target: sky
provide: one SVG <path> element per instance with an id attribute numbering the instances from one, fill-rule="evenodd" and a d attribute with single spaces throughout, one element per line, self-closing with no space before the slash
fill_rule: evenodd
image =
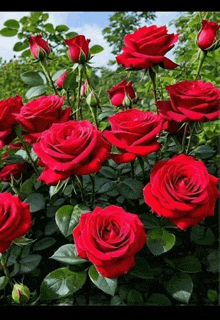
<path id="1" fill-rule="evenodd" d="M 110 59 L 114 60 L 115 56 L 111 53 L 111 49 L 102 34 L 102 30 L 107 26 L 109 22 L 108 19 L 112 12 L 102 11 L 97 12 L 93 11 L 79 12 L 75 11 L 70 12 L 58 11 L 54 12 L 50 11 L 49 14 L 49 19 L 46 21 L 51 23 L 55 26 L 62 24 L 66 25 L 71 29 L 68 31 L 74 31 L 80 34 L 84 34 L 86 38 L 91 39 L 90 46 L 97 44 L 101 45 L 105 50 L 93 57 L 92 61 L 94 67 L 105 66 Z M 14 54 L 18 55 L 20 53 L 16 53 L 12 50 L 14 45 L 18 40 L 17 36 L 11 37 L 4 37 L 0 35 L 0 56 L 4 60 L 8 61 L 13 58 Z M 166 25 L 168 26 L 169 21 L 175 18 L 179 15 L 179 12 L 169 12 L 165 11 L 163 12 L 156 12 L 157 17 L 153 24 L 156 24 L 157 26 Z M 30 12 L 26 11 L 24 12 L 19 11 L 1 12 L 0 10 L 0 29 L 4 27 L 4 22 L 9 19 L 13 19 L 20 20 L 23 16 L 27 16 Z M 169 33 L 177 32 L 174 27 L 168 27 Z M 172 58 L 172 50 L 165 55 L 169 58 Z"/>

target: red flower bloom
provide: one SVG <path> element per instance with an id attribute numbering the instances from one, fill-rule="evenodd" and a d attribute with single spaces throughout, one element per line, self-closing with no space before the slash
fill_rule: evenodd
<path id="1" fill-rule="evenodd" d="M 38 35 L 30 36 L 28 40 L 30 45 L 30 49 L 32 56 L 36 59 L 42 59 L 50 53 L 50 48 L 47 42 L 43 39 L 41 34 L 36 34 Z"/>
<path id="2" fill-rule="evenodd" d="M 38 98 L 31 100 L 27 104 L 23 106 L 20 112 L 17 116 L 17 121 L 28 133 L 23 135 L 29 143 L 36 142 L 38 138 L 40 138 L 42 132 L 50 128 L 50 126 L 54 123 L 67 121 L 70 117 L 71 109 L 72 108 L 68 107 L 64 110 L 62 108 L 64 100 L 64 97 L 60 98 L 59 96 L 55 95 L 51 95 L 47 96 L 42 96 Z"/>
<path id="3" fill-rule="evenodd" d="M 213 216 L 215 204 L 219 194 L 217 188 L 218 178 L 208 173 L 207 169 L 203 162 L 195 160 L 192 156 L 182 155 L 176 155 L 170 159 L 157 162 L 153 168 L 150 177 L 150 181 L 143 190 L 144 200 L 151 208 L 153 213 L 155 213 L 159 216 L 170 220 L 178 227 L 183 230 L 185 230 L 191 226 L 195 226 L 209 216 Z"/>
<path id="4" fill-rule="evenodd" d="M 27 168 L 26 163 L 22 162 L 18 163 L 11 163 L 7 164 L 1 169 L 0 174 L 0 180 L 3 181 L 7 182 L 11 181 L 11 174 L 15 179 L 19 179 L 22 173 L 26 172 L 27 170 Z"/>
<path id="5" fill-rule="evenodd" d="M 124 43 L 123 52 L 119 55 L 116 58 L 118 64 L 122 64 L 125 68 L 140 69 L 148 69 L 148 68 L 158 64 L 163 68 L 172 69 L 176 68 L 177 64 L 173 62 L 169 59 L 164 56 L 169 50 L 173 48 L 174 44 L 178 41 L 179 34 L 168 34 L 166 26 L 157 27 L 156 24 L 148 27 L 144 26 L 138 29 L 131 34 L 127 34 L 124 39 Z"/>
<path id="6" fill-rule="evenodd" d="M 16 114 L 18 114 L 23 104 L 22 103 L 22 98 L 18 95 L 14 96 L 16 97 L 9 97 L 8 99 L 2 100 L 0 102 L 0 148 L 7 144 L 9 144 L 16 136 L 16 135 L 13 131 L 13 126 L 17 123 L 16 118 Z"/>
<path id="7" fill-rule="evenodd" d="M 111 102 L 112 105 L 116 107 L 120 107 L 125 105 L 123 104 L 126 104 L 126 99 L 127 97 L 129 101 L 134 99 L 135 97 L 135 93 L 132 86 L 132 82 L 130 81 L 127 82 L 125 78 L 124 80 L 117 84 L 107 91 L 109 95 Z"/>
<path id="8" fill-rule="evenodd" d="M 194 80 L 192 81 L 186 80 L 180 82 L 173 85 L 166 86 L 166 90 L 167 90 L 170 96 L 170 100 L 166 101 L 157 101 L 156 104 L 158 108 L 160 114 L 168 120 L 173 120 L 177 122 L 199 121 L 203 122 L 215 120 L 219 119 L 220 113 L 219 103 L 220 101 L 220 89 L 214 87 L 212 83 L 208 83 L 202 80 Z"/>
<path id="9" fill-rule="evenodd" d="M 106 139 L 113 145 L 117 147 L 121 154 L 112 154 L 113 160 L 118 164 L 133 161 L 138 156 L 142 157 L 147 155 L 160 149 L 160 144 L 157 140 L 157 136 L 162 130 L 163 123 L 160 116 L 151 112 L 142 111 L 138 109 L 129 109 L 131 110 L 122 111 L 108 118 L 110 123 L 111 123 L 112 129 L 111 131 L 105 130 L 103 134 Z"/>
<path id="10" fill-rule="evenodd" d="M 72 174 L 85 175 L 99 171 L 103 162 L 109 158 L 109 154 L 111 147 L 104 139 L 101 132 L 93 125 L 89 121 L 86 120 L 82 121 L 70 121 L 62 123 L 53 124 L 49 130 L 43 132 L 40 141 L 34 144 L 33 149 L 40 158 L 39 165 L 45 167 L 41 175 L 38 179 L 49 185 L 56 185 L 59 180 L 65 180 Z"/>
<path id="11" fill-rule="evenodd" d="M 10 246 L 12 241 L 23 236 L 28 232 L 30 228 L 32 223 L 31 218 L 30 208 L 28 203 L 22 202 L 18 196 L 14 196 L 8 192 L 0 193 L 0 249 L 0 253 L 5 252 Z"/>
<path id="12" fill-rule="evenodd" d="M 137 252 L 141 250 L 145 243 L 147 238 L 144 227 L 138 216 L 134 214 L 125 211 L 120 207 L 114 205 L 110 205 L 104 209 L 97 207 L 91 212 L 83 213 L 80 217 L 79 223 L 73 231 L 73 236 L 77 252 L 79 257 L 91 261 L 96 267 L 98 271 L 102 276 L 110 278 L 115 278 L 128 272 L 135 264 L 134 257 Z"/>
<path id="13" fill-rule="evenodd" d="M 69 59 L 73 61 L 74 62 L 84 62 L 88 60 L 90 56 L 89 53 L 89 44 L 91 40 L 90 39 L 86 39 L 84 35 L 79 35 L 77 36 L 69 39 L 65 39 L 64 41 L 69 47 L 68 53 Z"/>
<path id="14" fill-rule="evenodd" d="M 198 32 L 197 41 L 198 45 L 202 50 L 206 50 L 210 47 L 215 43 L 216 39 L 217 30 L 219 29 L 220 25 L 217 23 L 212 21 L 202 20 L 202 27 L 199 33 Z"/>

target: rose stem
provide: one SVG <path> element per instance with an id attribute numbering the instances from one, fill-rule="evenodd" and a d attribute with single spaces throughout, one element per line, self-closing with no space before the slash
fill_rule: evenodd
<path id="1" fill-rule="evenodd" d="M 83 120 L 82 107 L 80 105 L 81 88 L 82 82 L 82 67 L 84 67 L 80 64 L 79 63 L 78 70 L 79 68 L 79 73 L 78 88 L 77 104 L 77 108 L 75 109 L 79 110 L 79 112 L 81 120 Z"/>
<path id="2" fill-rule="evenodd" d="M 181 153 L 184 153 L 185 145 L 186 138 L 187 128 L 189 124 L 189 123 L 186 122 L 185 125 L 184 132 L 182 140 L 182 146 Z"/>
<path id="3" fill-rule="evenodd" d="M 130 162 L 131 164 L 131 176 L 133 180 L 134 178 L 134 160 Z"/>
<path id="4" fill-rule="evenodd" d="M 197 79 L 199 75 L 204 61 L 207 55 L 207 52 L 206 52 L 202 50 L 201 51 L 199 56 L 200 58 L 199 63 L 196 76 L 195 75 L 195 80 Z"/>
<path id="5" fill-rule="evenodd" d="M 190 132 L 189 139 L 186 151 L 186 154 L 190 153 L 189 152 L 192 139 L 194 130 L 196 123 L 195 121 L 192 125 L 191 127 L 190 125 Z"/>
<path id="6" fill-rule="evenodd" d="M 48 83 L 50 83 L 55 93 L 55 94 L 59 96 L 59 95 L 52 79 L 47 65 L 46 59 L 42 59 L 44 60 L 40 61 L 41 66 L 44 72 L 47 79 Z"/>
<path id="7" fill-rule="evenodd" d="M 149 69 L 149 74 L 151 81 L 153 85 L 153 90 L 155 103 L 157 101 L 157 97 L 156 86 L 156 73 L 151 66 Z"/>
<path id="8" fill-rule="evenodd" d="M 33 167 L 35 171 L 38 176 L 40 175 L 38 171 L 38 169 L 34 161 L 31 156 L 30 152 L 29 152 L 27 144 L 25 140 L 23 139 L 21 131 L 23 131 L 20 129 L 22 128 L 17 125 L 14 129 L 24 148 Z"/>

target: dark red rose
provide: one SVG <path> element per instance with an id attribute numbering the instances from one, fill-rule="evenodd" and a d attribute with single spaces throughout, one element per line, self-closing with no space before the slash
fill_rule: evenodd
<path id="1" fill-rule="evenodd" d="M 111 147 L 108 143 L 102 136 L 102 132 L 98 130 L 96 126 L 92 125 L 89 121 L 85 120 L 83 121 L 70 121 L 63 123 L 53 124 L 49 130 L 43 132 L 40 140 L 33 145 L 34 150 L 40 159 L 39 165 L 43 166 L 44 169 L 39 179 L 49 185 L 56 185 L 59 180 L 66 180 L 71 174 L 81 175 L 85 175 L 99 171 L 103 162 L 109 158 L 109 154 Z"/>
<path id="2" fill-rule="evenodd" d="M 157 162 L 153 168 L 150 177 L 150 181 L 143 190 L 144 200 L 151 208 L 152 212 L 157 214 L 160 217 L 166 218 L 173 222 L 180 229 L 185 230 L 191 226 L 195 226 L 207 217 L 215 215 L 214 214 L 215 203 L 219 195 L 217 187 L 218 178 L 208 173 L 207 169 L 203 162 L 195 160 L 192 156 L 182 155 L 176 155 L 170 159 Z"/>
<path id="3" fill-rule="evenodd" d="M 205 50 L 209 49 L 216 41 L 216 36 L 218 28 L 219 30 L 220 25 L 217 23 L 212 21 L 202 20 L 202 27 L 199 33 L 198 34 L 197 39 L 198 47 L 199 45 L 200 49 Z"/>
<path id="4" fill-rule="evenodd" d="M 7 182 L 11 181 L 11 174 L 15 179 L 19 179 L 22 173 L 24 173 L 27 171 L 27 167 L 26 163 L 22 162 L 18 163 L 10 163 L 5 165 L 0 171 L 0 180 L 3 181 Z"/>
<path id="5" fill-rule="evenodd" d="M 61 98 L 57 95 L 51 95 L 47 96 L 42 96 L 38 98 L 34 99 L 30 101 L 22 107 L 20 112 L 17 116 L 17 120 L 24 130 L 25 130 L 29 133 L 24 134 L 25 139 L 30 143 L 34 142 L 41 136 L 42 132 L 50 128 L 50 126 L 54 123 L 67 121 L 70 117 L 71 109 L 72 108 L 68 107 L 64 110 L 62 108 L 64 101 L 64 97 Z"/>
<path id="6" fill-rule="evenodd" d="M 7 144 L 9 144 L 16 136 L 16 135 L 13 131 L 13 126 L 17 123 L 15 115 L 19 113 L 22 106 L 22 98 L 18 95 L 14 96 L 16 97 L 9 97 L 8 99 L 2 100 L 0 102 L 0 148 Z"/>
<path id="7" fill-rule="evenodd" d="M 146 156 L 151 153 L 159 150 L 161 145 L 157 141 L 157 137 L 162 129 L 163 123 L 160 116 L 149 111 L 142 111 L 138 109 L 132 109 L 128 110 L 122 111 L 114 115 L 109 117 L 109 122 L 111 123 L 112 131 L 105 130 L 103 134 L 106 139 L 120 151 L 120 154 L 112 154 L 112 157 L 117 164 L 133 161 L 138 156 L 142 157 Z"/>
<path id="8" fill-rule="evenodd" d="M 8 192 L 0 193 L 0 253 L 2 253 L 8 249 L 12 242 L 12 241 L 25 235 L 30 229 L 32 223 L 31 218 L 30 208 L 28 203 L 22 202 L 18 196 L 14 196 Z"/>
<path id="9" fill-rule="evenodd" d="M 119 55 L 116 58 L 118 64 L 122 64 L 125 68 L 140 69 L 147 69 L 155 65 L 159 65 L 164 68 L 173 69 L 177 67 L 178 65 L 169 59 L 164 56 L 168 51 L 174 47 L 174 45 L 178 40 L 179 34 L 168 34 L 166 26 L 157 27 L 156 25 L 152 25 L 148 27 L 144 26 L 129 34 L 124 37 L 124 43 L 123 52 Z"/>
<path id="10" fill-rule="evenodd" d="M 134 90 L 132 86 L 132 82 L 130 81 L 126 82 L 128 81 L 125 79 L 124 80 L 117 84 L 107 91 L 109 95 L 111 102 L 112 105 L 116 107 L 118 107 L 125 106 L 127 101 L 126 101 L 128 98 L 128 101 L 133 100 L 135 97 L 136 96 Z"/>
<path id="11" fill-rule="evenodd" d="M 42 59 L 50 53 L 50 48 L 47 42 L 43 39 L 41 34 L 36 34 L 38 35 L 30 36 L 28 40 L 30 45 L 30 49 L 32 56 L 36 59 Z"/>
<path id="12" fill-rule="evenodd" d="M 89 212 L 81 214 L 79 224 L 73 229 L 73 236 L 78 256 L 82 258 L 90 261 L 96 266 L 97 270 L 102 276 L 110 278 L 115 278 L 128 272 L 135 264 L 134 255 L 141 250 L 145 243 L 147 238 L 143 224 L 137 215 L 125 211 L 120 207 L 114 205 L 110 205 L 104 209 L 96 207 L 93 212 Z"/>
<path id="13" fill-rule="evenodd" d="M 80 62 L 84 62 L 88 60 L 90 56 L 89 51 L 89 44 L 91 40 L 90 39 L 86 39 L 84 35 L 79 35 L 69 39 L 65 39 L 64 42 L 69 46 L 68 53 L 69 59 L 73 61 L 78 63 Z"/>
<path id="14" fill-rule="evenodd" d="M 160 114 L 168 120 L 173 120 L 177 122 L 183 122 L 198 121 L 203 122 L 215 120 L 219 119 L 220 113 L 219 103 L 220 101 L 220 89 L 214 87 L 212 83 L 209 83 L 202 80 L 186 80 L 180 82 L 173 85 L 166 86 L 166 90 L 169 92 L 170 100 L 166 101 L 157 101 L 156 104 L 158 108 Z"/>

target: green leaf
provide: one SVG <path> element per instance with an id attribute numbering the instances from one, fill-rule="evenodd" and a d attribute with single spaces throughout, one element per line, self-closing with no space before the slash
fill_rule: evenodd
<path id="1" fill-rule="evenodd" d="M 4 26 L 14 29 L 18 29 L 20 25 L 18 21 L 14 19 L 10 19 L 4 22 Z"/>
<path id="2" fill-rule="evenodd" d="M 30 210 L 31 212 L 35 212 L 41 210 L 45 208 L 45 199 L 43 195 L 39 193 L 33 193 L 29 195 L 25 200 L 25 202 L 26 202 L 30 204 Z"/>
<path id="3" fill-rule="evenodd" d="M 29 71 L 22 73 L 20 76 L 23 82 L 24 82 L 29 85 L 34 86 L 39 86 L 44 84 L 44 80 L 42 78 L 39 74 L 39 73 L 32 71 Z"/>
<path id="4" fill-rule="evenodd" d="M 103 51 L 104 49 L 102 46 L 98 45 L 93 45 L 90 49 L 90 54 L 97 54 Z"/>
<path id="5" fill-rule="evenodd" d="M 29 47 L 29 43 L 27 42 L 22 42 L 18 41 L 20 42 L 16 42 L 13 48 L 14 51 L 18 52 L 23 50 Z"/>
<path id="6" fill-rule="evenodd" d="M 86 280 L 86 272 L 82 271 L 77 273 L 70 270 L 69 267 L 63 267 L 49 273 L 44 279 L 41 285 L 40 292 L 40 296 L 42 300 L 51 300 L 65 297 L 72 294 L 80 289 L 84 284 Z"/>
<path id="7" fill-rule="evenodd" d="M 69 27 L 65 25 L 60 25 L 56 26 L 55 30 L 59 32 L 65 32 L 69 30 Z"/>
<path id="8" fill-rule="evenodd" d="M 87 262 L 87 260 L 77 257 L 77 254 L 76 249 L 74 244 L 68 244 L 61 246 L 50 258 L 60 262 L 66 263 L 72 265 L 76 265 L 81 264 Z"/>
<path id="9" fill-rule="evenodd" d="M 212 250 L 210 254 L 208 255 L 207 260 L 208 264 L 207 271 L 214 272 L 212 273 L 217 273 L 218 271 L 218 274 L 220 270 L 219 263 L 219 251 L 217 250 Z"/>
<path id="10" fill-rule="evenodd" d="M 78 35 L 78 33 L 76 32 L 69 32 L 65 34 L 65 38 L 68 39 L 72 38 Z"/>
<path id="11" fill-rule="evenodd" d="M 45 30 L 50 33 L 55 33 L 55 31 L 54 27 L 52 23 L 48 23 L 44 25 Z"/>
<path id="12" fill-rule="evenodd" d="M 0 290 L 4 289 L 7 284 L 9 280 L 10 279 L 5 276 L 1 276 L 0 279 Z"/>
<path id="13" fill-rule="evenodd" d="M 166 283 L 165 287 L 168 293 L 171 294 L 172 297 L 177 300 L 184 303 L 188 303 L 192 293 L 193 287 L 193 283 L 191 277 L 187 274 L 178 273 L 178 274 L 173 275 L 170 280 Z"/>
<path id="14" fill-rule="evenodd" d="M 66 71 L 68 74 L 66 78 L 64 80 L 63 84 L 63 88 L 67 91 L 71 90 L 75 90 L 78 84 L 77 85 L 76 76 L 77 76 L 76 69 L 72 70 L 69 72 L 67 69 Z"/>
<path id="15" fill-rule="evenodd" d="M 136 306 L 137 305 L 143 305 L 144 302 L 143 297 L 139 291 L 133 289 L 128 292 L 127 300 L 127 304 L 130 305 Z"/>
<path id="16" fill-rule="evenodd" d="M 114 296 L 116 290 L 117 284 L 117 277 L 116 279 L 112 279 L 101 276 L 96 269 L 94 265 L 92 265 L 89 269 L 89 276 L 91 280 L 99 289 L 108 294 L 112 296 Z"/>
<path id="17" fill-rule="evenodd" d="M 156 256 L 164 253 L 168 251 L 174 246 L 175 242 L 175 236 L 167 231 L 167 230 L 160 228 L 157 228 L 149 230 L 147 240 L 147 245 L 150 251 Z"/>
<path id="18" fill-rule="evenodd" d="M 148 298 L 147 303 L 147 305 L 156 306 L 171 306 L 172 304 L 170 300 L 169 301 L 168 297 L 163 294 L 159 293 L 154 293 Z"/>
<path id="19" fill-rule="evenodd" d="M 43 237 L 45 238 L 41 239 L 34 244 L 33 250 L 36 251 L 44 250 L 52 246 L 56 243 L 56 240 L 52 237 Z"/>
<path id="20" fill-rule="evenodd" d="M 121 195 L 128 199 L 139 199 L 143 197 L 143 194 L 142 196 L 144 186 L 142 182 L 138 180 L 130 178 L 124 180 L 119 184 L 118 188 L 118 192 L 119 191 Z"/>
<path id="21" fill-rule="evenodd" d="M 194 273 L 196 273 L 202 271 L 202 267 L 200 261 L 194 256 L 188 256 L 181 258 L 177 259 L 176 258 L 174 262 L 175 264 L 177 269 L 183 272 Z"/>
<path id="22" fill-rule="evenodd" d="M 100 169 L 100 173 L 106 177 L 107 178 L 117 179 L 117 175 L 116 171 L 112 168 L 107 166 L 102 166 L 101 171 Z"/>
<path id="23" fill-rule="evenodd" d="M 144 257 L 138 256 L 136 256 L 135 259 L 135 265 L 130 271 L 130 273 L 140 278 L 145 279 L 153 279 L 154 275 L 157 274 L 158 274 L 158 270 L 155 269 L 157 268 L 151 268 L 147 261 Z"/>
<path id="24" fill-rule="evenodd" d="M 90 211 L 90 209 L 82 204 L 81 206 L 77 205 L 74 207 L 71 205 L 65 205 L 58 209 L 55 216 L 55 220 L 59 229 L 64 236 L 67 237 L 71 235 L 73 230 L 79 222 L 79 218 L 82 213 Z"/>
<path id="25" fill-rule="evenodd" d="M 39 86 L 35 86 L 31 88 L 27 91 L 25 95 L 27 99 L 31 99 L 31 98 L 39 96 L 43 94 L 47 91 L 49 87 L 46 85 L 41 85 Z"/>
<path id="26" fill-rule="evenodd" d="M 14 29 L 6 27 L 4 29 L 3 27 L 0 31 L 0 33 L 2 36 L 11 37 L 16 35 L 18 31 L 17 29 Z"/>
<path id="27" fill-rule="evenodd" d="M 20 272 L 23 273 L 28 273 L 36 269 L 42 258 L 42 256 L 37 254 L 32 254 L 25 257 L 20 260 Z"/>
<path id="28" fill-rule="evenodd" d="M 198 147 L 195 151 L 195 156 L 201 159 L 207 159 L 211 157 L 215 154 L 215 151 L 208 145 L 202 145 Z"/>
<path id="29" fill-rule="evenodd" d="M 197 226 L 192 228 L 190 236 L 191 240 L 197 244 L 202 245 L 211 245 L 213 244 L 215 240 L 215 236 L 211 229 L 212 228 L 206 228 L 203 226 L 199 226 L 199 225 Z"/>

